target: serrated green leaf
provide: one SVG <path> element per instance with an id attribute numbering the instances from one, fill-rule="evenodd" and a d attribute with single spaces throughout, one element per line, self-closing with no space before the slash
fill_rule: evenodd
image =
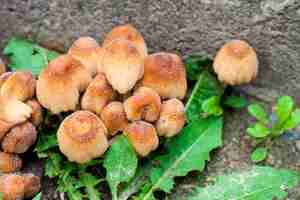
<path id="1" fill-rule="evenodd" d="M 41 200 L 42 194 L 41 192 L 37 194 L 32 200 Z M 1 200 L 1 196 L 0 195 L 0 200 Z"/>
<path id="2" fill-rule="evenodd" d="M 45 166 L 45 175 L 51 178 L 58 176 L 59 176 L 62 168 L 62 163 L 63 159 L 61 155 L 58 153 L 51 153 L 46 161 Z"/>
<path id="3" fill-rule="evenodd" d="M 117 200 L 117 186 L 122 182 L 128 182 L 135 174 L 138 162 L 136 154 L 133 148 L 124 135 L 120 135 L 112 145 L 109 150 L 105 157 L 104 163 L 104 167 L 105 167 L 107 171 L 107 175 L 106 178 L 109 184 L 112 194 L 114 200 Z"/>
<path id="4" fill-rule="evenodd" d="M 298 126 L 300 123 L 300 109 L 295 109 L 297 110 L 293 111 L 291 115 L 284 124 L 284 128 L 285 130 L 289 130 L 294 128 Z"/>
<path id="5" fill-rule="evenodd" d="M 272 132 L 263 124 L 258 122 L 258 123 L 255 124 L 251 126 L 246 130 L 249 135 L 256 138 L 263 138 L 269 135 Z"/>
<path id="6" fill-rule="evenodd" d="M 44 158 L 48 156 L 47 151 L 53 148 L 58 146 L 57 139 L 56 135 L 55 134 L 51 135 L 48 135 L 40 134 L 38 140 L 37 144 L 34 151 L 37 152 L 39 158 Z"/>
<path id="7" fill-rule="evenodd" d="M 203 112 L 207 115 L 209 116 L 213 115 L 214 116 L 219 116 L 223 114 L 223 110 L 220 104 L 220 96 L 215 96 L 211 97 L 203 102 L 202 107 Z"/>
<path id="8" fill-rule="evenodd" d="M 102 180 L 99 178 L 98 178 L 90 173 L 85 172 L 80 174 L 80 180 L 84 188 L 89 200 L 100 200 L 101 198 L 101 194 L 98 190 L 97 186 Z"/>
<path id="9" fill-rule="evenodd" d="M 286 198 L 287 194 L 286 190 L 297 186 L 300 180 L 300 175 L 294 171 L 284 170 L 279 170 L 269 167 L 262 167 L 256 166 L 251 169 L 247 171 L 241 172 L 237 172 L 227 175 L 220 176 L 215 179 L 215 185 L 210 185 L 204 188 L 199 188 L 194 191 L 187 200 L 271 200 L 275 199 L 282 200 Z"/>
<path id="10" fill-rule="evenodd" d="M 245 98 L 241 96 L 236 96 L 232 95 L 230 97 L 229 95 L 226 99 L 225 98 L 224 105 L 232 108 L 239 109 L 246 107 L 248 103 L 246 99 Z"/>
<path id="11" fill-rule="evenodd" d="M 293 99 L 289 96 L 283 96 L 279 98 L 275 107 L 275 112 L 279 121 L 280 124 L 284 123 L 289 117 L 293 110 L 294 104 L 294 103 Z"/>
<path id="12" fill-rule="evenodd" d="M 57 57 L 59 54 L 53 51 L 50 51 L 44 48 L 24 39 L 15 38 L 11 38 L 5 48 L 3 53 L 9 57 L 10 62 L 9 67 L 10 67 L 14 70 L 22 70 L 31 71 L 34 75 L 38 75 L 43 68 L 53 59 Z"/>
<path id="13" fill-rule="evenodd" d="M 220 84 L 219 82 L 213 75 L 206 71 L 202 72 L 196 84 L 193 89 L 192 93 L 187 102 L 185 107 L 185 111 L 187 116 L 188 121 L 190 122 L 197 119 L 201 118 L 201 114 L 203 114 L 202 106 L 203 102 L 211 97 L 216 96 L 221 96 L 223 95 L 224 89 Z"/>
<path id="14" fill-rule="evenodd" d="M 160 156 L 155 160 L 159 165 L 151 169 L 150 178 L 152 186 L 147 193 L 143 196 L 142 200 L 149 200 L 153 194 L 154 191 L 161 190 L 168 192 L 173 188 L 174 182 L 174 178 L 180 176 L 185 176 L 188 172 L 196 170 L 201 171 L 204 169 L 206 163 L 209 159 L 209 152 L 217 147 L 221 146 L 222 142 L 222 129 L 223 123 L 222 118 L 208 118 L 204 119 L 200 119 L 194 121 L 184 128 L 180 134 L 166 143 L 167 154 Z"/>
<path id="15" fill-rule="evenodd" d="M 251 160 L 256 163 L 259 162 L 260 162 L 266 159 L 267 155 L 268 152 L 266 148 L 260 147 L 256 149 L 252 152 L 251 156 Z"/>
<path id="16" fill-rule="evenodd" d="M 268 116 L 264 109 L 261 105 L 257 104 L 252 104 L 248 106 L 248 111 L 250 115 L 254 117 L 261 122 L 265 124 L 268 124 L 269 122 Z"/>
<path id="17" fill-rule="evenodd" d="M 212 64 L 212 60 L 209 58 L 202 56 L 196 55 L 192 55 L 185 59 L 184 61 L 186 68 L 187 74 L 187 78 L 190 80 L 196 80 L 200 77 L 199 76 L 204 69 L 205 67 L 213 65 Z"/>

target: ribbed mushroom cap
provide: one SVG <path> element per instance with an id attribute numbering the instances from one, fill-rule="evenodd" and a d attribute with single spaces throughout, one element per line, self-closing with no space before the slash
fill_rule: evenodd
<path id="1" fill-rule="evenodd" d="M 32 113 L 30 119 L 30 120 L 35 126 L 39 126 L 41 123 L 43 119 L 43 115 L 42 108 L 38 101 L 34 99 L 35 100 L 30 100 L 25 103 L 30 106 L 32 109 Z"/>
<path id="2" fill-rule="evenodd" d="M 122 94 L 126 93 L 132 89 L 141 76 L 141 72 L 143 69 L 143 61 L 142 57 L 137 50 L 134 45 L 126 40 L 115 40 L 105 47 L 102 63 L 103 70 L 109 82 L 115 90 Z"/>
<path id="3" fill-rule="evenodd" d="M 31 107 L 20 101 L 13 98 L 9 98 L 1 96 L 0 97 L 0 120 L 2 120 L 9 123 L 16 124 L 21 123 L 27 120 L 31 116 L 32 112 L 32 111 Z"/>
<path id="4" fill-rule="evenodd" d="M 186 93 L 187 89 L 187 84 L 185 68 L 183 63 L 180 57 L 175 54 L 160 52 L 162 53 L 157 53 L 150 55 L 145 58 L 144 65 L 144 76 L 141 82 L 142 86 L 149 87 L 155 90 L 160 96 L 160 97 L 164 99 L 169 98 L 176 98 L 183 99 Z"/>
<path id="5" fill-rule="evenodd" d="M 2 60 L 1 58 L 0 61 L 0 75 L 6 72 L 6 67 L 3 61 Z"/>
<path id="6" fill-rule="evenodd" d="M 126 128 L 126 129 L 125 133 L 128 138 L 130 142 L 133 146 L 135 150 L 139 155 L 143 157 L 147 156 L 150 152 L 154 150 L 158 147 L 159 141 L 156 131 L 153 125 L 149 123 L 141 121 L 137 121 L 132 123 Z"/>
<path id="7" fill-rule="evenodd" d="M 104 154 L 104 153 L 108 147 L 108 142 L 106 137 L 107 131 L 104 125 L 100 119 L 94 114 L 88 111 L 76 111 L 65 119 L 60 126 L 57 134 L 58 142 L 60 151 L 71 161 L 79 163 L 83 163 L 87 162 Z"/>
<path id="8" fill-rule="evenodd" d="M 15 72 L 7 78 L 7 80 L 3 83 L 1 88 L 0 91 L 0 95 L 9 97 L 10 98 L 14 98 L 21 101 L 24 101 L 33 97 L 35 93 L 36 83 L 36 81 L 33 76 L 31 72 L 20 71 L 16 72 Z"/>
<path id="9" fill-rule="evenodd" d="M 0 120 L 0 141 L 1 141 L 3 137 L 4 137 L 11 127 L 15 126 L 14 125 L 13 123 L 10 123 L 3 120 Z"/>
<path id="10" fill-rule="evenodd" d="M 101 113 L 101 118 L 105 125 L 108 130 L 108 134 L 113 136 L 113 135 L 117 134 L 118 131 L 123 131 L 127 125 L 128 124 L 128 120 L 127 120 L 123 105 L 121 102 L 114 101 L 114 102 L 109 103 L 108 105 L 104 107 Z"/>
<path id="11" fill-rule="evenodd" d="M 147 56 L 147 47 L 143 37 L 138 31 L 138 30 L 131 25 L 129 24 L 125 24 L 127 25 L 120 25 L 113 28 L 110 33 L 107 34 L 103 43 L 103 46 L 107 46 L 108 45 L 115 40 L 121 39 L 130 41 L 137 49 L 143 58 Z"/>
<path id="12" fill-rule="evenodd" d="M 20 154 L 21 153 L 25 153 L 29 148 L 31 146 L 34 144 L 37 138 L 37 132 L 34 126 L 34 125 L 29 122 L 24 123 L 16 126 L 9 131 L 3 139 L 2 143 L 2 147 L 3 151 L 10 153 L 16 153 Z"/>
<path id="13" fill-rule="evenodd" d="M 104 75 L 105 74 L 98 74 L 93 80 L 89 86 L 88 87 L 83 96 L 81 101 L 81 105 L 82 109 L 91 111 L 99 115 L 104 107 L 108 104 L 108 102 L 112 100 L 114 96 L 114 92 L 111 86 L 106 79 Z"/>
<path id="14" fill-rule="evenodd" d="M 150 88 L 146 87 L 140 87 L 134 92 L 133 96 L 129 97 L 124 103 L 124 108 L 128 119 L 133 121 L 138 120 L 142 120 L 142 119 L 146 121 L 153 122 L 157 120 L 159 116 L 161 107 L 161 101 L 160 97 L 156 91 Z"/>
<path id="15" fill-rule="evenodd" d="M 214 60 L 213 66 L 214 70 L 218 76 L 218 79 L 223 82 L 230 85 L 238 85 L 243 84 L 251 82 L 250 81 L 255 79 L 258 72 L 258 61 L 257 56 L 255 51 L 247 42 L 239 40 L 234 40 L 225 44 L 218 52 Z"/>
<path id="16" fill-rule="evenodd" d="M 34 175 L 35 174 L 23 174 L 24 181 L 25 187 L 25 195 L 24 193 L 25 198 L 29 198 L 35 196 L 35 194 L 39 192 L 41 188 L 41 182 L 39 177 Z"/>
<path id="17" fill-rule="evenodd" d="M 156 128 L 159 136 L 172 137 L 180 132 L 183 127 L 184 127 L 185 121 L 185 112 L 183 103 L 177 99 L 171 99 L 164 102 L 163 102 L 159 119 L 156 123 Z"/>
<path id="18" fill-rule="evenodd" d="M 85 90 L 92 79 L 88 71 L 77 61 L 73 59 L 67 55 L 62 55 L 50 62 L 46 69 L 45 69 L 40 73 L 39 78 L 37 82 L 37 97 L 42 106 L 48 109 L 55 114 L 66 111 L 75 110 L 76 106 L 79 101 L 79 93 Z"/>
<path id="19" fill-rule="evenodd" d="M 20 200 L 24 199 L 24 195 L 25 187 L 24 180 L 23 176 L 15 174 L 3 174 L 5 175 L 0 175 L 0 194 L 1 192 L 3 196 L 3 200 Z"/>
<path id="20" fill-rule="evenodd" d="M 72 45 L 68 52 L 68 54 L 78 61 L 89 71 L 92 76 L 96 74 L 97 70 L 97 61 L 95 56 L 95 52 L 99 45 L 96 40 L 90 37 L 81 37 L 75 41 Z"/>
<path id="21" fill-rule="evenodd" d="M 0 151 L 0 173 L 8 173 L 15 172 L 20 170 L 22 166 L 22 162 L 21 158 L 17 155 L 8 153 L 5 153 Z"/>

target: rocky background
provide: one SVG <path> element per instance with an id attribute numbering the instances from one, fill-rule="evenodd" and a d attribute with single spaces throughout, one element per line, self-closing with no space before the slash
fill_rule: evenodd
<path id="1" fill-rule="evenodd" d="M 252 85 L 242 88 L 248 95 L 249 99 L 262 101 L 269 107 L 279 95 L 292 95 L 300 105 L 300 0 L 162 0 L 158 1 L 140 0 L 0 0 L 0 49 L 4 46 L 6 41 L 13 36 L 27 37 L 47 46 L 63 51 L 78 37 L 85 35 L 91 36 L 101 41 L 106 33 L 110 31 L 112 27 L 118 24 L 131 23 L 135 25 L 144 36 L 149 48 L 150 52 L 161 51 L 178 51 L 185 55 L 189 53 L 198 53 L 213 56 L 223 43 L 231 39 L 245 39 L 257 50 L 260 63 L 260 70 L 258 79 Z M 219 174 L 228 171 L 245 167 L 249 165 L 250 141 L 245 135 L 245 130 L 251 120 L 245 110 L 226 114 L 226 123 L 224 135 L 224 147 L 215 153 L 205 173 L 211 175 Z M 267 163 L 274 166 L 300 170 L 300 143 L 297 148 L 296 142 L 290 142 L 278 141 L 269 156 Z M 193 173 L 188 177 L 178 180 L 178 186 L 169 199 L 184 199 L 184 195 L 191 189 L 199 183 L 199 175 Z M 300 200 L 300 186 L 290 194 L 290 200 Z M 54 194 L 46 182 L 44 189 L 48 194 L 48 199 L 53 199 Z M 30 165 L 28 170 L 41 171 L 40 167 Z"/>

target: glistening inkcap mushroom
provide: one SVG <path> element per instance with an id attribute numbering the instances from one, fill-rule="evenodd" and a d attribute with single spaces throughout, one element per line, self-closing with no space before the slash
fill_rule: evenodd
<path id="1" fill-rule="evenodd" d="M 239 85 L 248 83 L 256 78 L 258 71 L 258 61 L 257 56 L 255 51 L 247 42 L 240 40 L 232 40 L 224 45 L 218 52 L 214 60 L 213 67 L 217 75 L 219 80 L 224 83 L 230 85 Z"/>

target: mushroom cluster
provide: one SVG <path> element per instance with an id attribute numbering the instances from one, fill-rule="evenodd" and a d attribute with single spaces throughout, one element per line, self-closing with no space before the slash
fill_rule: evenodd
<path id="1" fill-rule="evenodd" d="M 84 163 L 103 155 L 109 146 L 110 141 L 116 135 L 123 132 L 128 138 L 138 155 L 144 157 L 157 148 L 159 143 L 159 136 L 172 137 L 179 133 L 185 123 L 184 107 L 182 102 L 187 90 L 187 84 L 185 68 L 181 58 L 175 54 L 163 52 L 148 55 L 147 46 L 141 34 L 131 25 L 121 25 L 114 28 L 106 36 L 101 46 L 92 37 L 81 37 L 74 42 L 67 53 L 58 57 L 52 61 L 48 65 L 40 74 L 37 81 L 36 94 L 41 105 L 55 114 L 70 111 L 74 112 L 62 121 L 57 134 L 58 142 L 60 151 L 71 161 L 79 163 Z"/>
<path id="2" fill-rule="evenodd" d="M 40 190 L 40 181 L 39 177 L 32 175 L 16 173 L 22 168 L 22 160 L 19 155 L 24 153 L 36 142 L 37 136 L 36 126 L 39 126 L 42 120 L 42 108 L 38 101 L 34 99 L 36 87 L 36 80 L 30 72 L 21 71 L 17 72 L 5 72 L 5 66 L 1 60 L 0 63 L 1 68 L 0 73 L 0 141 L 1 145 L 0 150 L 0 174 L 0 191 L 3 195 L 3 199 L 21 199 L 31 197 Z"/>

